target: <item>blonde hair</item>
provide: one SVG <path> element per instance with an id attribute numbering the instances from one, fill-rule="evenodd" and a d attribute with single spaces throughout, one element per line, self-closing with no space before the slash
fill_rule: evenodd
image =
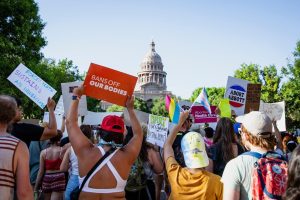
<path id="1" fill-rule="evenodd" d="M 255 136 L 252 134 L 242 125 L 241 128 L 242 132 L 248 136 L 248 139 L 247 139 L 252 145 L 257 146 L 270 150 L 274 150 L 274 148 L 276 145 L 276 139 L 274 135 L 271 135 L 271 136 L 267 138 L 263 138 L 258 136 Z"/>

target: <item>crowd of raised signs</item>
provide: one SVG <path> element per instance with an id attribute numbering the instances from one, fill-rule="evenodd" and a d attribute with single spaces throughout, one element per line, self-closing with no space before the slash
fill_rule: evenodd
<path id="1" fill-rule="evenodd" d="M 178 123 L 170 130 L 162 148 L 147 142 L 145 138 L 147 134 L 147 124 L 141 124 L 134 110 L 134 97 L 128 96 L 126 106 L 130 120 L 130 126 L 125 125 L 123 116 L 107 115 L 98 126 L 78 125 L 78 107 L 81 96 L 85 94 L 84 87 L 74 88 L 72 99 L 68 113 L 63 119 L 62 126 L 58 128 L 54 112 L 56 103 L 52 99 L 48 98 L 47 107 L 49 114 L 49 123 L 40 126 L 21 122 L 22 116 L 22 102 L 17 98 L 4 94 L 0 95 L 0 199 L 8 200 L 13 199 L 49 199 L 53 200 L 68 199 L 116 199 L 143 200 L 176 199 L 181 200 L 212 199 L 282 199 L 295 200 L 300 199 L 300 147 L 295 136 L 288 132 L 280 132 L 277 127 L 276 121 L 272 121 L 266 114 L 258 111 L 252 111 L 244 115 L 219 118 L 215 130 L 207 124 L 198 130 L 190 130 L 193 120 L 188 110 L 182 110 Z M 67 132 L 67 137 L 62 138 L 63 132 Z"/>

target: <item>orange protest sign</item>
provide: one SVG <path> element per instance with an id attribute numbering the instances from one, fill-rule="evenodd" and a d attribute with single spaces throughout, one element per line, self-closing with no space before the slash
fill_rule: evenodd
<path id="1" fill-rule="evenodd" d="M 87 74 L 84 82 L 85 90 L 86 95 L 94 98 L 104 100 L 108 102 L 122 106 L 125 106 L 126 101 L 128 94 L 130 97 L 133 93 L 137 79 L 137 77 L 106 67 L 92 63 L 91 63 Z"/>

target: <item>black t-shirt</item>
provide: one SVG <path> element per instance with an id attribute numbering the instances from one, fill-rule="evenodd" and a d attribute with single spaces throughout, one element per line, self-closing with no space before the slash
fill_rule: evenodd
<path id="1" fill-rule="evenodd" d="M 43 127 L 36 125 L 24 123 L 13 123 L 12 126 L 11 134 L 26 143 L 27 146 L 29 147 L 31 141 L 39 141 L 44 131 L 44 127 Z"/>

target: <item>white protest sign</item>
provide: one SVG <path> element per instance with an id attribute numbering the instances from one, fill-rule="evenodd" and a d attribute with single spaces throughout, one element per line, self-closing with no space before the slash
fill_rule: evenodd
<path id="1" fill-rule="evenodd" d="M 104 117 L 108 115 L 112 115 L 121 116 L 123 112 L 94 112 L 88 111 L 86 115 L 84 117 L 83 124 L 88 125 L 97 125 L 101 124 Z"/>
<path id="2" fill-rule="evenodd" d="M 273 103 L 264 103 L 262 100 L 260 103 L 259 111 L 266 113 L 270 118 L 272 121 L 276 121 L 277 122 L 277 126 L 280 132 L 281 131 L 286 131 L 285 111 L 285 101 Z"/>
<path id="3" fill-rule="evenodd" d="M 59 100 L 56 105 L 55 109 L 54 113 L 55 111 L 55 114 L 64 115 L 64 110 L 63 99 L 62 94 L 59 99 Z"/>
<path id="4" fill-rule="evenodd" d="M 78 87 L 83 84 L 82 80 L 81 82 L 77 82 L 61 83 L 62 91 L 63 98 L 64 110 L 65 115 L 67 115 L 72 99 L 73 92 L 74 88 Z M 87 114 L 87 105 L 86 96 L 84 95 L 80 98 L 78 110 L 78 114 L 79 116 L 83 116 Z"/>
<path id="5" fill-rule="evenodd" d="M 11 73 L 7 79 L 26 95 L 33 101 L 41 108 L 43 109 L 46 105 L 47 103 L 48 97 L 52 98 L 56 92 L 56 90 L 54 89 L 23 64 L 19 64 L 17 68 Z"/>
<path id="6" fill-rule="evenodd" d="M 148 128 L 147 137 L 147 141 L 153 144 L 155 144 L 161 147 L 163 147 L 164 144 L 167 137 L 167 135 L 169 124 L 169 119 L 165 117 L 153 115 L 151 113 L 149 116 Z"/>
<path id="7" fill-rule="evenodd" d="M 60 130 L 62 127 L 62 123 L 63 115 L 57 114 L 55 114 L 56 121 L 57 125 L 57 129 Z M 49 112 L 44 112 L 43 121 L 43 123 L 49 123 Z"/>
<path id="8" fill-rule="evenodd" d="M 63 128 L 62 125 L 63 121 L 63 115 L 59 114 L 55 114 L 56 121 L 57 125 L 57 129 L 60 130 Z M 43 123 L 49 123 L 49 112 L 44 112 L 43 121 Z M 80 115 L 78 118 L 78 125 L 79 127 L 82 123 Z M 65 133 L 66 131 L 66 127 L 63 127 L 65 128 Z"/>
<path id="9" fill-rule="evenodd" d="M 247 91 L 247 86 L 249 82 L 245 80 L 236 78 L 229 76 L 227 81 L 227 85 L 226 90 L 224 96 L 224 98 L 228 98 L 231 108 L 231 110 L 234 110 L 237 115 L 243 115 L 245 110 L 246 101 Z"/>

